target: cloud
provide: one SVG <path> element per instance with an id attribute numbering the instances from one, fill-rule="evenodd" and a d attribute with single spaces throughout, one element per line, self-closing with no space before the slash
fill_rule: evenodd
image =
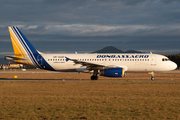
<path id="1" fill-rule="evenodd" d="M 33 34 L 42 35 L 40 34 L 49 35 L 55 35 L 60 34 L 58 35 L 75 36 L 84 36 L 88 37 L 95 36 L 111 36 L 115 35 L 115 36 L 119 35 L 126 36 L 163 36 L 180 36 L 179 31 L 180 33 L 180 24 L 168 26 L 156 26 L 150 25 L 152 26 L 142 25 L 123 25 L 119 26 L 97 25 L 76 24 L 72 24 L 68 25 L 69 24 L 63 25 L 51 25 L 53 24 L 45 26 L 42 25 L 38 26 L 39 25 L 31 26 L 20 26 L 20 30 L 23 31 L 28 34 Z"/>
<path id="2" fill-rule="evenodd" d="M 71 0 L 36 0 L 32 1 L 19 1 L 11 2 L 5 1 L 1 2 L 0 9 L 0 13 L 3 17 L 1 18 L 3 23 L 15 22 L 28 25 L 37 24 L 47 24 L 51 23 L 58 24 L 76 24 L 109 25 L 131 25 L 143 25 L 141 24 L 151 25 L 164 24 L 171 23 L 171 24 L 179 22 L 179 12 L 178 12 L 180 8 L 177 0 L 169 0 L 170 2 L 165 1 L 161 0 L 107 0 L 75 0 L 77 1 Z"/>
<path id="3" fill-rule="evenodd" d="M 137 49 L 141 48 L 145 50 L 148 49 L 160 50 L 159 48 L 171 50 L 170 49 L 178 50 L 178 41 L 180 37 L 180 7 L 179 0 L 1 0 L 0 9 L 0 16 L 1 14 L 0 23 L 0 39 L 1 45 L 0 51 L 5 51 L 7 45 L 10 40 L 9 33 L 7 27 L 10 26 L 18 26 L 22 32 L 26 35 L 29 40 L 33 42 L 46 41 L 44 44 L 51 45 L 53 40 L 55 45 L 63 42 L 61 48 L 68 45 L 77 42 L 76 46 L 79 50 L 84 51 L 83 49 L 87 49 L 93 52 L 93 49 L 97 50 L 99 46 L 100 47 L 104 47 L 110 44 L 123 49 Z M 69 46 L 70 49 L 76 49 L 72 46 Z M 56 48 L 60 48 L 58 44 Z M 38 43 L 39 45 L 43 43 Z M 81 46 L 85 46 L 84 48 Z M 90 48 L 88 49 L 88 45 Z"/>
<path id="4" fill-rule="evenodd" d="M 14 54 L 14 52 L 0 52 L 0 55 L 9 55 Z"/>

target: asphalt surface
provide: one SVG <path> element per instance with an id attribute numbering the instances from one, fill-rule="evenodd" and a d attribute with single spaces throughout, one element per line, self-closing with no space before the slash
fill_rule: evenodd
<path id="1" fill-rule="evenodd" d="M 51 71 L 0 71 L 0 73 L 63 73 L 65 72 Z M 180 73 L 180 71 L 164 71 L 162 72 L 154 72 L 157 73 Z M 75 73 L 73 72 L 66 72 L 69 73 Z M 135 71 L 135 73 L 136 73 L 136 72 Z"/>
<path id="2" fill-rule="evenodd" d="M 85 80 L 75 79 L 77 80 L 73 79 L 74 80 L 67 79 L 69 80 L 63 79 L 55 79 L 57 80 L 51 79 L 0 79 L 0 81 L 65 81 L 63 82 L 68 81 L 127 81 L 125 82 L 132 81 L 145 81 L 143 82 L 150 81 L 154 82 L 157 81 L 180 81 L 180 80 L 153 80 L 155 81 L 149 80 L 89 80 L 91 79 L 87 80 Z"/>
<path id="3" fill-rule="evenodd" d="M 91 79 L 83 80 L 78 79 L 74 80 L 75 79 L 71 80 L 67 79 L 69 80 L 63 79 L 54 79 L 56 80 L 52 79 L 6 79 L 2 78 L 2 80 L 0 77 L 0 81 L 128 81 L 126 82 L 131 81 L 152 81 L 150 80 L 89 80 Z M 52 73 L 50 74 L 55 73 L 60 73 L 62 72 L 47 71 L 0 71 L 0 73 Z M 157 72 L 160 73 L 180 73 L 180 71 L 168 71 L 166 72 Z M 154 80 L 157 81 L 180 81 L 180 80 Z"/>

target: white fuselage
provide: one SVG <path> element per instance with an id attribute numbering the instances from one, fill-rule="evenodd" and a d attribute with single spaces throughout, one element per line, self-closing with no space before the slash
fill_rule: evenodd
<path id="1" fill-rule="evenodd" d="M 80 64 L 76 64 L 72 61 L 66 61 L 66 57 L 70 58 L 71 59 L 75 59 L 79 61 L 101 65 L 103 65 L 107 67 L 120 67 L 124 68 L 126 72 L 150 72 L 155 71 L 153 72 L 162 71 L 167 71 L 176 69 L 177 65 L 166 57 L 162 55 L 154 54 L 145 54 L 147 53 L 139 54 L 104 54 L 98 53 L 99 54 L 94 53 L 96 54 L 41 54 L 42 56 L 51 67 L 53 67 L 54 70 L 59 71 L 76 71 L 83 72 L 87 66 L 83 66 Z"/>
<path id="2" fill-rule="evenodd" d="M 92 72 L 91 80 L 97 80 L 98 78 L 97 74 L 109 77 L 124 77 L 126 71 L 127 72 L 151 72 L 151 79 L 154 80 L 154 72 L 163 71 L 168 71 L 176 69 L 177 65 L 166 57 L 162 55 L 154 54 L 149 54 L 145 53 L 139 54 L 126 54 L 128 53 L 120 54 L 115 53 L 109 54 L 106 53 L 102 54 L 101 53 L 95 54 L 45 54 L 38 51 L 28 40 L 17 27 L 13 26 L 14 27 L 8 27 L 15 55 L 7 55 L 6 58 L 8 60 L 34 67 L 43 69 L 56 71 L 73 72 Z"/>

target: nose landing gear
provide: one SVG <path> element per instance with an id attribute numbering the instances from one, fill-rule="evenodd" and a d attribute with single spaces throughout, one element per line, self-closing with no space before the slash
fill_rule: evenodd
<path id="1" fill-rule="evenodd" d="M 151 80 L 154 81 L 155 80 L 154 73 L 155 72 L 151 72 Z"/>

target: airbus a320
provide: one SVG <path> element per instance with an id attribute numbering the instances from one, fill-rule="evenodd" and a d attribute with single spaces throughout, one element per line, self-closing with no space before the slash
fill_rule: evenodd
<path id="1" fill-rule="evenodd" d="M 46 54 L 38 51 L 29 41 L 18 28 L 13 26 L 14 27 L 8 27 L 14 51 L 14 55 L 8 55 L 4 57 L 8 60 L 9 60 L 22 64 L 42 69 L 54 71 L 65 72 L 79 72 L 92 73 L 91 80 L 98 80 L 98 75 L 109 77 L 124 77 L 126 72 L 151 72 L 151 80 L 155 80 L 154 73 L 154 72 L 158 72 L 174 70 L 177 66 L 175 62 L 170 61 L 167 57 L 162 55 L 149 53 L 135 54 L 137 53 L 131 54 L 126 54 L 128 53 L 122 54 L 113 53 L 109 54 L 101 54 L 97 53 L 91 54 L 76 54 L 78 53 L 70 54 Z"/>

